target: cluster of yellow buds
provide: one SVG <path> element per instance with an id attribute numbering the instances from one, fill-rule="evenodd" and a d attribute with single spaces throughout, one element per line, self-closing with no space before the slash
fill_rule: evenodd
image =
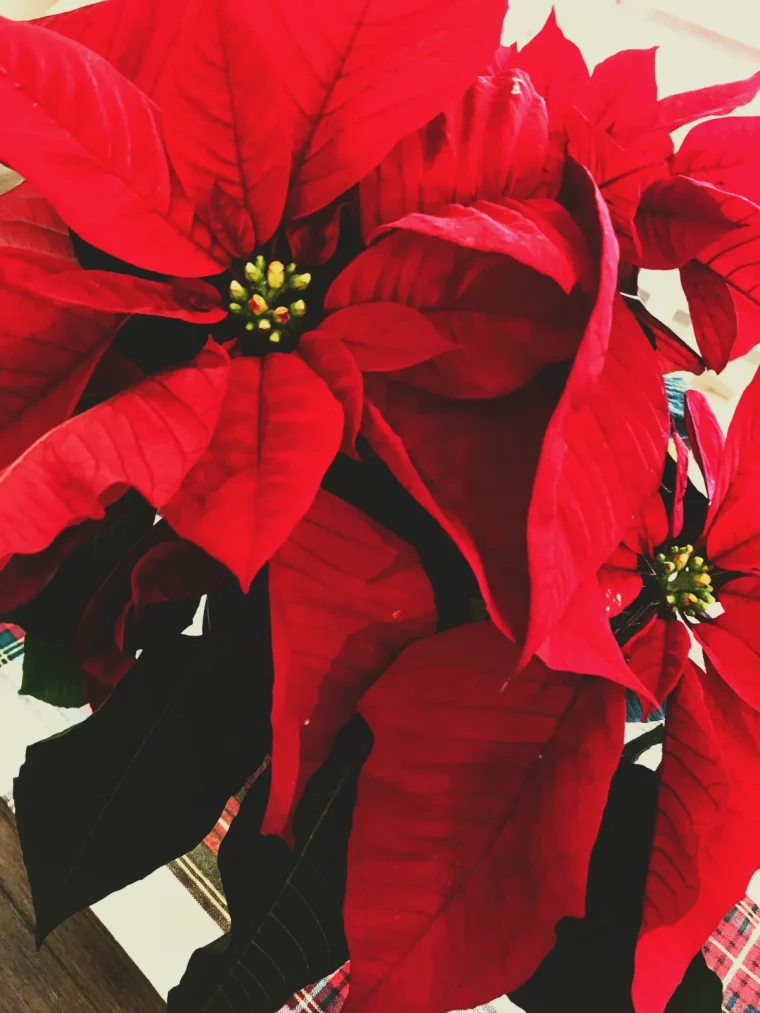
<path id="1" fill-rule="evenodd" d="M 279 261 L 268 262 L 260 255 L 244 265 L 244 273 L 247 286 L 236 280 L 231 281 L 229 288 L 230 301 L 228 305 L 231 313 L 245 319 L 245 331 L 258 331 L 273 345 L 279 344 L 286 333 L 291 321 L 303 317 L 306 312 L 306 303 L 302 298 L 293 296 L 307 289 L 311 281 L 310 273 L 298 273 L 295 263 L 285 265 Z"/>
<path id="2" fill-rule="evenodd" d="M 703 557 L 693 555 L 695 548 L 691 545 L 670 546 L 667 552 L 658 553 L 655 560 L 655 571 L 662 591 L 663 601 L 666 607 L 675 614 L 697 617 L 706 611 L 716 600 L 709 567 Z"/>

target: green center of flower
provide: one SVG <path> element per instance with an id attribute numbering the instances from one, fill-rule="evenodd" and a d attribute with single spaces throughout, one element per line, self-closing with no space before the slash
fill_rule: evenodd
<path id="1" fill-rule="evenodd" d="M 306 301 L 299 295 L 307 289 L 311 281 L 311 275 L 307 273 L 298 274 L 294 262 L 287 265 L 275 260 L 268 263 L 260 254 L 251 262 L 246 263 L 244 269 L 245 284 L 237 280 L 231 282 L 229 288 L 230 301 L 228 307 L 231 314 L 241 319 L 246 332 L 252 332 L 272 350 L 292 350 L 300 333 L 301 326 L 300 321 L 306 313 Z"/>
<path id="2" fill-rule="evenodd" d="M 657 554 L 654 564 L 657 582 L 662 594 L 662 602 L 664 609 L 675 615 L 681 614 L 693 617 L 700 617 L 716 600 L 709 566 L 702 557 L 693 555 L 695 548 L 691 545 L 681 546 L 671 546 L 668 550 Z"/>

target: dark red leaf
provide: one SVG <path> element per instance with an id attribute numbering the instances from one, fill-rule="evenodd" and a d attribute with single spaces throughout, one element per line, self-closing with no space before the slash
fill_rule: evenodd
<path id="1" fill-rule="evenodd" d="M 71 227 L 94 245 L 141 267 L 180 276 L 202 276 L 219 272 L 218 262 L 189 236 L 193 213 L 173 179 L 164 150 L 156 112 L 150 100 L 95 53 L 44 28 L 3 19 L 0 37 L 0 91 L 4 112 L 0 151 L 2 159 L 37 185 Z"/>
<path id="2" fill-rule="evenodd" d="M 720 461 L 723 454 L 725 439 L 721 428 L 704 394 L 695 390 L 687 390 L 685 396 L 685 422 L 692 452 L 704 478 L 708 499 L 712 499 L 715 493 L 716 479 Z"/>
<path id="3" fill-rule="evenodd" d="M 286 137 L 293 137 L 293 165 L 287 211 L 289 218 L 300 218 L 325 206 L 368 174 L 404 135 L 416 130 L 463 93 L 497 48 L 507 4 L 504 0 L 444 0 L 433 5 L 425 0 L 353 0 L 331 10 L 327 32 L 323 9 L 307 0 L 296 0 L 284 8 L 274 2 L 256 8 L 256 40 L 276 56 L 280 72 L 268 91 L 274 102 L 289 101 L 283 120 Z"/>
<path id="4" fill-rule="evenodd" d="M 383 301 L 361 301 L 330 314 L 320 325 L 319 332 L 339 340 L 352 356 L 359 369 L 365 372 L 388 372 L 407 368 L 453 350 L 454 344 L 442 336 L 431 321 L 417 310 L 399 302 Z"/>
<path id="5" fill-rule="evenodd" d="M 626 545 L 620 545 L 598 572 L 598 580 L 607 616 L 612 618 L 618 615 L 632 603 L 641 591 L 644 582 L 638 571 L 638 554 Z"/>
<path id="6" fill-rule="evenodd" d="M 748 78 L 740 81 L 710 86 L 705 88 L 668 96 L 658 102 L 658 117 L 660 126 L 668 132 L 672 132 L 685 125 L 708 116 L 722 116 L 751 101 L 760 89 L 760 71 Z"/>
<path id="7" fill-rule="evenodd" d="M 287 236 L 293 260 L 299 264 L 311 266 L 324 263 L 332 257 L 336 249 L 340 233 L 342 210 L 347 205 L 345 201 L 338 200 L 309 216 L 300 220 L 286 229 Z"/>
<path id="8" fill-rule="evenodd" d="M 172 498 L 190 468 L 204 452 L 216 424 L 227 379 L 228 359 L 219 346 L 210 343 L 191 364 L 148 380 L 53 429 L 0 475 L 0 561 L 16 553 L 35 553 L 47 547 L 62 530 L 87 518 L 101 518 L 107 505 L 130 485 L 159 509 Z"/>
<path id="9" fill-rule="evenodd" d="M 375 745 L 359 779 L 350 843 L 345 916 L 353 979 L 345 1013 L 377 1013 L 391 1009 L 414 1013 L 433 1013 L 454 1007 L 469 1008 L 526 980 L 555 940 L 555 924 L 562 915 L 582 916 L 590 851 L 596 835 L 621 746 L 624 692 L 611 684 L 550 671 L 536 661 L 517 674 L 518 651 L 488 621 L 460 627 L 410 646 L 365 696 L 359 708 L 375 734 Z"/>
<path id="10" fill-rule="evenodd" d="M 288 832 L 293 809 L 308 778 L 327 756 L 337 731 L 353 716 L 359 699 L 408 643 L 435 631 L 436 614 L 432 590 L 413 548 L 343 501 L 321 490 L 311 508 L 270 562 L 269 581 L 275 673 L 273 708 L 272 786 L 262 832 Z"/>
<path id="11" fill-rule="evenodd" d="M 664 462 L 669 420 L 666 396 L 655 355 L 641 329 L 616 293 L 617 271 L 616 246 L 605 207 L 587 176 L 589 198 L 596 203 L 601 248 L 598 298 L 562 396 L 546 434 L 533 491 L 528 524 L 528 545 L 531 579 L 531 618 L 525 656 L 536 652 L 565 611 L 577 589 L 591 578 L 617 547 L 648 498 L 657 490 Z"/>
<path id="12" fill-rule="evenodd" d="M 686 297 L 697 342 L 707 368 L 721 373 L 731 356 L 737 336 L 737 319 L 730 291 L 725 281 L 698 260 L 692 260 L 680 269 L 680 280 Z"/>
<path id="13" fill-rule="evenodd" d="M 27 603 L 43 590 L 54 576 L 63 562 L 83 540 L 93 533 L 97 526 L 96 522 L 88 521 L 64 531 L 46 549 L 34 554 L 13 556 L 0 571 L 0 612 L 6 614 Z"/>
<path id="14" fill-rule="evenodd" d="M 557 24 L 555 13 L 553 9 L 544 27 L 515 57 L 516 64 L 525 71 L 546 103 L 552 125 L 561 122 L 563 112 L 568 105 L 575 102 L 589 81 L 589 71 L 578 47 L 567 39 Z"/>
<path id="15" fill-rule="evenodd" d="M 268 561 L 312 504 L 324 474 L 339 448 L 344 424 L 343 412 L 324 381 L 312 371 L 298 354 L 272 354 L 262 358 L 236 358 L 230 363 L 230 379 L 216 431 L 206 451 L 162 512 L 173 529 L 226 565 L 236 575 L 245 591 L 262 565 Z"/>
<path id="16" fill-rule="evenodd" d="M 735 227 L 716 191 L 711 186 L 702 185 L 686 176 L 674 176 L 653 182 L 643 191 L 636 214 L 635 223 L 642 249 L 641 266 L 652 270 L 668 270 L 681 267 L 704 250 L 709 245 L 732 231 Z"/>
<path id="17" fill-rule="evenodd" d="M 719 188 L 743 196 L 756 203 L 760 203 L 760 116 L 746 117 L 730 117 L 712 120 L 699 124 L 690 131 L 674 157 L 672 165 L 673 172 L 679 173 L 708 182 Z M 760 89 L 760 73 L 757 84 Z"/>
<path id="18" fill-rule="evenodd" d="M 624 649 L 628 663 L 659 705 L 671 694 L 680 679 L 687 664 L 691 640 L 686 626 L 679 620 L 654 617 L 626 643 Z"/>
<path id="19" fill-rule="evenodd" d="M 703 373 L 706 367 L 700 356 L 673 331 L 648 311 L 645 305 L 637 298 L 626 297 L 626 303 L 649 338 L 655 343 L 663 374 L 679 371 L 687 371 L 697 375 Z"/>
<path id="20" fill-rule="evenodd" d="M 689 457 L 687 447 L 676 430 L 675 425 L 671 422 L 671 438 L 674 444 L 676 455 L 676 465 L 674 491 L 674 499 L 671 514 L 669 535 L 673 538 L 677 538 L 683 528 L 684 514 L 684 496 L 687 489 Z"/>
<path id="21" fill-rule="evenodd" d="M 366 240 L 378 226 L 393 222 L 411 213 L 435 214 L 446 204 L 468 205 L 480 199 L 495 201 L 506 195 L 520 199 L 531 196 L 542 179 L 548 152 L 548 125 L 544 103 L 525 74 L 512 70 L 478 78 L 460 102 L 437 116 L 422 129 L 403 138 L 383 161 L 361 182 L 360 193 L 362 229 Z M 555 196 L 558 183 L 547 180 L 545 184 Z"/>
<path id="22" fill-rule="evenodd" d="M 739 727 L 729 733 L 734 742 L 728 747 L 734 759 L 724 753 L 726 725 L 739 716 L 736 701 L 722 714 L 711 692 L 703 690 L 696 668 L 690 662 L 685 675 L 668 702 L 665 742 L 651 860 L 647 880 L 640 939 L 637 948 L 633 996 L 637 1013 L 662 1013 L 694 955 L 724 912 L 742 896 L 757 861 L 749 841 L 754 835 L 740 815 L 746 804 L 746 795 L 734 794 L 735 788 L 748 782 L 749 764 L 756 778 L 756 746 L 745 756 L 749 727 Z M 738 765 L 735 778 L 730 775 L 734 763 Z M 753 852 L 751 868 L 746 858 Z"/>
<path id="23" fill-rule="evenodd" d="M 446 400 L 376 375 L 366 378 L 369 407 L 362 430 L 373 448 L 409 492 L 437 519 L 457 544 L 476 575 L 490 615 L 503 631 L 514 638 L 522 635 L 526 624 L 527 562 L 525 555 L 525 528 L 531 485 L 547 422 L 554 403 L 541 389 L 527 386 L 506 397 L 473 402 Z"/>
<path id="24" fill-rule="evenodd" d="M 586 272 L 585 241 L 576 226 L 575 245 L 553 227 L 549 215 L 545 220 L 539 212 L 531 214 L 531 206 L 515 201 L 477 201 L 468 207 L 452 204 L 441 207 L 435 215 L 412 213 L 379 229 L 376 235 L 395 229 L 400 229 L 442 240 L 473 250 L 503 254 L 553 279 L 568 294 Z M 544 201 L 549 213 L 562 211 L 561 206 L 551 201 Z M 568 215 L 567 229 L 572 229 L 574 224 Z"/>
<path id="25" fill-rule="evenodd" d="M 186 600 L 199 600 L 204 595 L 214 592 L 224 579 L 226 571 L 219 563 L 193 544 L 181 539 L 174 538 L 161 541 L 143 554 L 134 567 L 131 574 L 131 594 L 136 618 L 151 605 Z"/>
<path id="26" fill-rule="evenodd" d="M 341 452 L 357 458 L 355 444 L 361 423 L 364 401 L 362 376 L 355 357 L 343 341 L 331 334 L 322 326 L 319 330 L 306 333 L 300 337 L 298 347 L 300 355 L 315 374 L 323 379 L 344 411 L 344 428 Z"/>
<path id="27" fill-rule="evenodd" d="M 398 377 L 405 382 L 444 396 L 472 398 L 493 397 L 510 392 L 526 382 L 547 364 L 572 357 L 582 332 L 587 300 L 578 291 L 568 298 L 552 280 L 500 254 L 474 251 L 437 239 L 397 229 L 360 255 L 338 278 L 327 295 L 327 310 L 364 303 L 371 312 L 362 316 L 362 343 L 381 350 L 386 340 L 383 316 L 373 316 L 379 302 L 400 303 L 425 315 L 413 323 L 405 342 L 418 361 L 429 356 L 415 354 L 419 341 L 427 354 L 429 346 L 428 330 L 434 328 L 454 349 L 425 364 L 407 369 Z M 339 336 L 348 341 L 349 333 L 346 328 Z"/>

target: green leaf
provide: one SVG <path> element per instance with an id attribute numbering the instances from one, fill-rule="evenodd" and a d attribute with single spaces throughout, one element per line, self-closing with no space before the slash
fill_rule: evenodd
<path id="1" fill-rule="evenodd" d="M 723 987 L 719 978 L 706 964 L 701 951 L 694 958 L 688 968 L 682 981 L 666 1007 L 665 1013 L 721 1013 L 723 1006 Z"/>
<path id="2" fill-rule="evenodd" d="M 297 808 L 294 823 L 295 847 L 291 849 L 280 838 L 259 833 L 268 794 L 268 776 L 254 783 L 220 848 L 219 864 L 231 915 L 231 933 L 194 954 L 180 983 L 168 994 L 168 1013 L 276 1013 L 294 993 L 337 970 L 348 958 L 342 911 L 345 888 L 347 850 L 358 774 L 372 747 L 372 733 L 363 718 L 356 717 L 341 731 L 325 764 L 312 777 Z"/>
<path id="3" fill-rule="evenodd" d="M 246 597 L 233 582 L 211 601 L 212 631 L 203 637 L 176 636 L 149 646 L 99 710 L 75 727 L 30 747 L 14 787 L 17 822 L 37 920 L 38 943 L 66 918 L 191 850 L 209 833 L 230 797 L 236 793 L 269 752 L 272 669 L 266 582 L 263 574 Z"/>
<path id="4" fill-rule="evenodd" d="M 68 708 L 80 708 L 86 703 L 82 680 L 82 673 L 70 648 L 52 644 L 43 637 L 29 633 L 24 640 L 23 671 L 20 695 L 30 696 L 55 707 Z"/>

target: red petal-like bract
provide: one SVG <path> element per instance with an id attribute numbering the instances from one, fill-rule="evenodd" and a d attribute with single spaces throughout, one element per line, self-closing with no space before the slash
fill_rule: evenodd
<path id="1" fill-rule="evenodd" d="M 723 679 L 740 699 L 760 713 L 760 579 L 756 576 L 746 576 L 731 580 L 719 590 L 719 599 L 725 611 L 712 622 L 697 625 L 694 632 L 705 653 Z"/>
<path id="2" fill-rule="evenodd" d="M 699 124 L 690 131 L 673 159 L 672 170 L 697 179 L 706 181 L 721 189 L 743 196 L 756 203 L 760 203 L 760 117 L 730 117 L 712 120 Z"/>
<path id="3" fill-rule="evenodd" d="M 744 895 L 750 878 L 757 866 L 757 841 L 760 830 L 757 807 L 746 801 L 755 797 L 760 773 L 756 743 L 760 737 L 760 719 L 721 682 L 708 662 L 706 675 L 690 664 L 685 676 L 668 705 L 662 776 L 652 856 L 647 884 L 641 935 L 637 951 L 633 995 L 636 1013 L 661 1013 L 695 953 L 726 911 Z"/>
<path id="4" fill-rule="evenodd" d="M 410 330 L 405 342 L 412 353 L 420 342 L 427 349 L 426 328 L 433 327 L 452 347 L 450 351 L 398 375 L 403 382 L 443 396 L 455 398 L 491 398 L 519 388 L 547 364 L 571 358 L 576 349 L 582 330 L 586 299 L 577 293 L 568 298 L 554 281 L 505 255 L 468 249 L 457 244 L 399 229 L 367 249 L 340 274 L 327 295 L 326 308 L 331 310 L 363 303 L 372 311 L 381 302 L 400 303 L 422 313 L 425 319 L 407 314 Z M 383 348 L 387 327 L 383 315 L 367 313 L 362 320 L 361 343 Z M 343 328 L 339 336 L 349 343 L 350 333 Z"/>
<path id="5" fill-rule="evenodd" d="M 206 449 L 217 422 L 227 381 L 228 361 L 221 348 L 210 343 L 191 364 L 145 380 L 129 390 L 55 428 L 37 442 L 0 475 L 0 561 L 13 554 L 37 552 L 47 547 L 62 530 L 85 519 L 103 517 L 105 506 L 130 486 L 138 490 L 151 504 L 160 509 L 173 497 L 190 469 Z"/>
<path id="6" fill-rule="evenodd" d="M 523 634 L 527 619 L 527 561 L 525 553 L 525 527 L 533 477 L 553 402 L 542 390 L 527 385 L 509 396 L 478 401 L 450 401 L 375 375 L 365 378 L 368 406 L 363 431 L 375 452 L 381 457 L 402 485 L 434 516 L 454 540 L 476 575 L 489 613 L 504 633 L 515 638 Z"/>
<path id="7" fill-rule="evenodd" d="M 712 86 L 688 92 L 675 94 L 661 99 L 658 104 L 658 122 L 663 129 L 669 132 L 675 131 L 680 127 L 709 116 L 722 116 L 750 102 L 760 90 L 760 71 L 746 79 Z"/>
<path id="8" fill-rule="evenodd" d="M 725 442 L 725 437 L 705 395 L 695 390 L 687 390 L 685 396 L 685 422 L 692 452 L 704 478 L 708 499 L 712 500 L 715 494 L 717 473 Z"/>
<path id="9" fill-rule="evenodd" d="M 617 547 L 648 497 L 657 490 L 663 467 L 668 428 L 667 400 L 654 353 L 639 326 L 615 291 L 617 271 L 616 246 L 607 213 L 594 186 L 591 200 L 595 200 L 601 228 L 600 277 L 598 299 L 560 401 L 547 431 L 533 489 L 528 525 L 528 546 L 531 580 L 531 614 L 525 657 L 535 653 L 564 612 L 576 590 L 592 576 Z M 584 173 L 586 188 L 593 185 Z"/>
<path id="10" fill-rule="evenodd" d="M 78 269 L 67 228 L 47 202 L 25 182 L 0 198 L 0 298 L 3 302 L 0 331 L 0 468 L 9 465 L 34 442 L 69 416 L 121 320 L 119 316 L 84 306 L 60 307 L 11 284 L 3 266 L 8 252 L 21 251 L 33 256 L 44 256 L 48 264 L 66 273 Z"/>
<path id="11" fill-rule="evenodd" d="M 182 276 L 203 276 L 219 272 L 219 263 L 189 237 L 192 214 L 174 179 L 164 149 L 157 112 L 148 98 L 100 57 L 76 43 L 43 28 L 3 19 L 0 35 L 0 94 L 4 112 L 0 157 L 37 185 L 74 230 L 99 248 L 146 269 Z"/>
<path id="12" fill-rule="evenodd" d="M 329 753 L 335 734 L 354 714 L 359 699 L 409 642 L 435 632 L 436 614 L 432 590 L 414 549 L 352 506 L 321 490 L 313 505 L 269 563 L 269 582 L 275 674 L 272 719 L 273 733 L 271 790 L 262 832 L 287 833 L 294 806 L 306 781 Z"/>
<path id="13" fill-rule="evenodd" d="M 587 86 L 578 97 L 576 104 L 580 112 L 594 125 L 617 140 L 623 142 L 629 137 L 649 133 L 656 127 L 657 113 L 657 86 L 655 72 L 656 48 L 646 49 L 626 50 L 613 54 L 595 67 Z"/>
<path id="14" fill-rule="evenodd" d="M 738 570 L 744 572 L 760 572 L 760 512 L 756 508 L 760 479 L 760 456 L 757 451 L 760 434 L 760 375 L 756 375 L 742 394 L 728 430 L 724 451 L 721 455 L 705 528 L 707 535 L 707 547 L 710 560 L 727 570 Z"/>
<path id="15" fill-rule="evenodd" d="M 512 70 L 478 78 L 459 103 L 437 116 L 421 130 L 404 137 L 383 161 L 360 183 L 361 228 L 367 240 L 378 226 L 389 224 L 411 213 L 434 214 L 447 204 L 469 205 L 477 200 L 496 201 L 505 196 L 522 199 L 531 196 L 542 181 L 548 150 L 548 129 L 545 105 L 528 78 L 521 72 Z M 549 183 L 549 190 L 555 195 L 557 187 Z"/>
<path id="16" fill-rule="evenodd" d="M 412 1013 L 434 1013 L 454 1007 L 468 1008 L 517 986 L 529 976 L 552 944 L 559 917 L 583 915 L 589 857 L 621 747 L 624 693 L 611 683 L 551 671 L 535 661 L 516 674 L 519 648 L 505 640 L 490 622 L 457 628 L 410 646 L 365 696 L 359 708 L 375 735 L 375 746 L 360 776 L 350 842 L 345 918 L 351 961 L 351 987 L 345 1013 L 378 1013 L 392 1009 Z"/>
<path id="17" fill-rule="evenodd" d="M 230 364 L 230 379 L 218 424 L 208 449 L 188 475 L 177 494 L 162 512 L 174 530 L 229 567 L 246 591 L 259 569 L 277 550 L 312 504 L 322 479 L 339 448 L 343 429 L 343 412 L 325 382 L 310 369 L 298 354 L 272 354 L 262 358 L 236 358 Z"/>
<path id="18" fill-rule="evenodd" d="M 698 347 L 707 367 L 719 373 L 728 362 L 736 341 L 737 331 L 736 313 L 729 288 L 723 279 L 698 260 L 692 260 L 680 269 L 680 279 L 687 301 Z"/>
<path id="19" fill-rule="evenodd" d="M 516 64 L 526 72 L 546 103 L 551 125 L 556 127 L 562 123 L 562 114 L 568 105 L 574 103 L 589 83 L 589 71 L 578 47 L 566 38 L 557 23 L 553 9 L 544 27 L 515 57 Z"/>
<path id="20" fill-rule="evenodd" d="M 624 650 L 629 664 L 660 705 L 673 690 L 682 676 L 687 663 L 690 645 L 689 633 L 683 622 L 655 617 L 625 644 Z"/>
<path id="21" fill-rule="evenodd" d="M 325 206 L 366 175 L 402 137 L 429 121 L 442 107 L 459 98 L 496 49 L 507 5 L 506 0 L 444 0 L 432 5 L 426 0 L 352 0 L 331 8 L 327 20 L 324 9 L 308 0 L 293 0 L 285 7 L 274 2 L 256 7 L 256 37 L 276 58 L 280 71 L 267 95 L 281 110 L 285 136 L 293 139 L 293 161 L 287 217 L 299 218 Z M 229 43 L 239 44 L 236 36 Z"/>
<path id="22" fill-rule="evenodd" d="M 697 375 L 703 373 L 706 367 L 699 354 L 695 351 L 673 331 L 647 310 L 644 304 L 638 299 L 626 298 L 626 303 L 649 338 L 655 345 L 663 374 L 679 371 L 687 371 Z"/>

